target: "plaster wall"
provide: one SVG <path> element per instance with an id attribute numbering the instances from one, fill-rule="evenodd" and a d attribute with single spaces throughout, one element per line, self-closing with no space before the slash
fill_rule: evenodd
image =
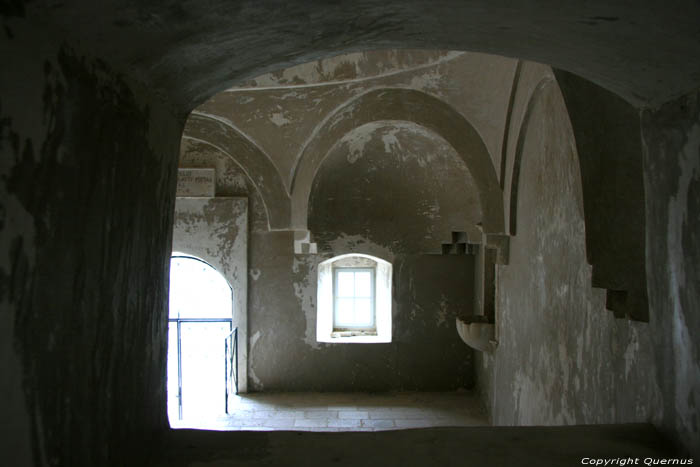
<path id="1" fill-rule="evenodd" d="M 497 316 L 498 347 L 492 355 L 478 355 L 477 377 L 490 409 L 493 423 L 500 425 L 534 425 L 616 423 L 658 421 L 661 412 L 662 396 L 656 358 L 655 328 L 647 323 L 616 319 L 605 307 L 605 292 L 591 286 L 591 267 L 587 264 L 581 181 L 575 143 L 563 98 L 554 80 L 541 89 L 533 106 L 523 142 L 517 210 L 518 216 L 516 235 L 510 239 L 510 264 L 498 267 Z"/>
<path id="2" fill-rule="evenodd" d="M 471 351 L 458 339 L 452 319 L 462 304 L 470 303 L 469 291 L 461 286 L 469 281 L 469 258 L 465 256 L 403 255 L 394 258 L 393 299 L 392 303 L 393 329 L 392 342 L 384 344 L 326 344 L 316 342 L 316 269 L 318 263 L 331 255 L 293 255 L 289 248 L 290 235 L 285 232 L 269 232 L 258 236 L 261 245 L 251 253 L 251 262 L 259 276 L 252 284 L 250 310 L 249 387 L 255 390 L 349 391 L 434 390 L 453 390 L 472 387 Z M 438 290 L 428 286 L 439 280 L 442 287 Z"/>
<path id="3" fill-rule="evenodd" d="M 647 226 L 646 234 L 647 278 L 651 308 L 651 324 L 655 333 L 655 354 L 663 400 L 663 417 L 660 422 L 665 431 L 685 445 L 697 459 L 700 455 L 700 431 L 698 413 L 700 400 L 700 233 L 700 94 L 695 92 L 656 109 L 643 112 L 642 119 Z"/>
<path id="4" fill-rule="evenodd" d="M 231 198 L 239 197 L 247 199 L 248 207 L 248 219 L 249 231 L 256 231 L 267 230 L 268 226 L 267 212 L 256 186 L 237 163 L 231 154 L 205 141 L 194 140 L 184 135 L 181 141 L 179 161 L 179 168 L 214 168 L 215 176 L 215 196 Z"/>

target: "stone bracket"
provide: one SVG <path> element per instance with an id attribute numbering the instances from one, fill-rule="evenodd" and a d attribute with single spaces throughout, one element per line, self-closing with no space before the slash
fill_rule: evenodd
<path id="1" fill-rule="evenodd" d="M 486 234 L 486 248 L 496 250 L 495 264 L 506 265 L 509 263 L 509 244 L 510 236 L 505 234 Z"/>
<path id="2" fill-rule="evenodd" d="M 451 242 L 443 242 L 441 245 L 441 252 L 443 255 L 454 254 L 469 254 L 473 255 L 477 253 L 479 246 L 478 244 L 470 243 L 466 232 L 462 231 L 453 231 L 451 234 Z"/>
<path id="3" fill-rule="evenodd" d="M 495 324 L 486 322 L 483 316 L 472 316 L 465 321 L 456 317 L 456 323 L 457 331 L 460 337 L 467 345 L 476 350 L 487 353 L 493 353 L 498 344 L 495 338 Z"/>
<path id="4" fill-rule="evenodd" d="M 294 232 L 294 254 L 318 254 L 317 244 L 311 241 L 311 235 L 310 231 L 306 230 L 298 230 Z"/>

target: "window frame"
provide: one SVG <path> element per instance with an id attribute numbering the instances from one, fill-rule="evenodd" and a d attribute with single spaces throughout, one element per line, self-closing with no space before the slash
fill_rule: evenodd
<path id="1" fill-rule="evenodd" d="M 369 267 L 333 266 L 332 270 L 333 278 L 333 332 L 363 332 L 376 333 L 377 329 L 376 308 L 376 267 Z M 370 298 L 371 308 L 371 325 L 366 325 L 351 326 L 345 325 L 338 325 L 338 300 L 341 298 L 352 298 L 353 300 Z M 350 270 L 354 273 L 361 272 L 370 272 L 370 297 L 359 297 L 355 295 L 351 297 L 338 297 L 338 278 L 340 272 L 349 272 Z"/>
<path id="2" fill-rule="evenodd" d="M 392 305 L 393 299 L 392 264 L 385 259 L 367 254 L 354 252 L 339 255 L 322 261 L 317 264 L 317 291 L 315 307 L 316 311 L 316 342 L 328 344 L 379 344 L 392 342 Z M 360 330 L 344 331 L 334 331 L 334 287 L 335 277 L 333 268 L 371 268 L 375 269 L 374 280 L 374 308 L 375 330 L 367 331 Z"/>

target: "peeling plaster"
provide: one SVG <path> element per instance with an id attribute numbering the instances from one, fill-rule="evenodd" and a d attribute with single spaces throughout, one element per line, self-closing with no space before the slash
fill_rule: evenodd
<path id="1" fill-rule="evenodd" d="M 347 157 L 347 161 L 352 164 L 356 162 L 363 155 L 365 146 L 372 138 L 371 132 L 354 131 L 347 134 L 339 141 L 339 144 L 346 144 L 349 150 Z"/>
<path id="2" fill-rule="evenodd" d="M 248 250 L 248 200 L 244 198 L 233 198 L 215 197 L 213 198 L 178 198 L 176 203 L 172 245 L 173 250 L 194 256 L 207 262 L 221 273 L 233 290 L 233 325 L 238 327 L 239 349 L 239 391 L 247 392 L 247 363 L 248 355 L 246 346 L 248 331 L 248 266 L 247 262 Z"/>
<path id="3" fill-rule="evenodd" d="M 288 124 L 292 122 L 292 121 L 285 116 L 284 112 L 276 112 L 271 114 L 270 119 L 276 126 L 281 127 Z"/>
<path id="4" fill-rule="evenodd" d="M 328 242 L 330 249 L 334 252 L 334 256 L 354 252 L 363 253 L 383 259 L 391 263 L 394 258 L 394 253 L 386 246 L 375 243 L 360 235 L 350 235 L 343 232 L 333 238 L 335 239 Z"/>
<path id="5" fill-rule="evenodd" d="M 510 83 L 500 77 L 502 71 L 515 63 L 510 59 L 463 52 L 446 52 L 450 59 L 443 62 L 431 64 L 425 68 L 345 83 L 335 82 L 317 86 L 266 88 L 241 88 L 216 95 L 199 108 L 198 112 L 225 115 L 226 120 L 235 122 L 236 126 L 259 144 L 266 154 L 270 155 L 280 174 L 287 174 L 283 182 L 287 185 L 294 185 L 296 160 L 289 157 L 292 152 L 297 160 L 310 141 L 318 137 L 318 130 L 330 116 L 342 105 L 373 89 L 392 88 L 410 88 L 410 81 L 413 76 L 445 73 L 439 87 L 446 95 L 440 97 L 454 106 L 456 111 L 468 116 L 492 153 L 499 150 L 502 136 L 498 121 L 494 116 L 506 105 Z M 270 112 L 260 109 L 273 109 L 277 114 L 281 113 L 290 123 L 280 126 L 270 120 Z M 256 98 L 254 102 L 240 103 L 239 95 L 249 95 Z M 451 85 L 456 80 L 466 80 L 464 88 Z M 346 110 L 352 113 L 355 106 L 352 102 Z M 315 63 L 308 63 L 305 68 L 315 68 Z M 410 56 L 412 52 L 402 52 L 397 55 Z M 489 76 L 484 76 L 483 69 L 489 69 Z M 278 138 L 269 138 L 269 134 L 277 134 Z M 374 52 L 364 52 L 369 58 Z"/>
<path id="6" fill-rule="evenodd" d="M 401 153 L 402 148 L 399 141 L 396 136 L 396 134 L 399 130 L 397 128 L 393 128 L 387 130 L 382 136 L 382 140 L 384 144 L 384 151 L 387 153 Z"/>
<path id="7" fill-rule="evenodd" d="M 700 93 L 695 92 L 642 114 L 647 227 L 647 279 L 651 309 L 651 323 L 656 331 L 656 355 L 663 400 L 663 411 L 654 418 L 664 432 L 677 439 L 697 458 L 700 454 L 700 429 L 698 415 L 698 403 L 700 399 L 700 348 L 699 336 L 700 282 L 700 239 L 697 227 L 700 223 L 700 136 Z"/>
<path id="8" fill-rule="evenodd" d="M 321 349 L 324 345 L 316 341 L 316 297 L 317 285 L 314 280 L 317 276 L 317 266 L 319 261 L 317 255 L 295 255 L 292 268 L 294 293 L 299 302 L 300 308 L 305 318 L 305 332 L 303 340 L 306 345 L 315 350 Z"/>
<path id="9" fill-rule="evenodd" d="M 345 54 L 299 65 L 259 76 L 244 85 L 234 86 L 226 91 L 231 92 L 250 90 L 268 90 L 280 88 L 298 88 L 331 85 L 341 85 L 385 78 L 430 68 L 442 63 L 448 62 L 465 53 L 458 51 L 413 51 L 405 52 L 390 49 L 364 52 L 358 52 Z M 419 62 L 414 64 L 400 63 L 407 58 Z"/>
<path id="10" fill-rule="evenodd" d="M 531 120 L 524 137 L 522 175 L 525 181 L 520 187 L 517 210 L 530 214 L 524 219 L 519 216 L 517 234 L 511 238 L 510 264 L 498 267 L 497 320 L 499 346 L 492 356 L 480 355 L 479 378 L 492 394 L 490 402 L 494 424 L 539 425 L 645 422 L 657 414 L 660 404 L 660 389 L 655 377 L 653 334 L 648 324 L 615 319 L 605 308 L 604 292 L 591 286 L 591 269 L 586 257 L 583 214 L 580 208 L 580 182 L 575 152 L 571 153 L 573 135 L 566 126 L 566 112 L 561 96 L 546 90 L 534 106 Z"/>
<path id="11" fill-rule="evenodd" d="M 409 87 L 426 91 L 434 92 L 439 91 L 444 91 L 443 76 L 437 67 L 420 75 L 412 76 Z"/>
<path id="12" fill-rule="evenodd" d="M 261 335 L 261 331 L 257 331 L 250 337 L 249 347 L 249 351 L 250 359 L 248 363 L 248 376 L 254 384 L 252 385 L 256 390 L 261 391 L 264 389 L 264 384 L 257 376 L 254 369 L 256 365 L 255 358 L 256 354 L 255 347 L 262 334 Z"/>
<path id="13" fill-rule="evenodd" d="M 675 358 L 675 374 L 685 376 L 676 379 L 675 411 L 679 414 L 686 414 L 679 422 L 686 425 L 685 430 L 696 432 L 700 431 L 697 412 L 700 401 L 695 402 L 693 394 L 698 392 L 698 385 L 700 381 L 700 362 L 697 358 L 700 353 L 700 346 L 691 335 L 692 329 L 686 319 L 686 313 L 696 312 L 699 310 L 686 310 L 681 300 L 684 291 L 688 288 L 685 263 L 677 260 L 670 269 L 669 283 L 672 289 L 670 295 L 672 302 L 672 330 Z M 667 212 L 669 216 L 667 236 L 668 257 L 672 258 L 676 255 L 678 246 L 684 243 L 686 232 L 696 220 L 691 217 L 698 214 L 689 212 L 690 188 L 694 182 L 696 192 L 700 177 L 700 123 L 695 123 L 687 133 L 687 140 L 680 152 L 679 165 L 684 169 L 678 180 L 676 194 L 669 199 Z"/>
<path id="14" fill-rule="evenodd" d="M 357 236 L 360 243 L 366 240 L 394 252 L 411 252 L 441 253 L 441 242 L 451 241 L 451 231 L 469 231 L 471 235 L 482 218 L 480 201 L 469 171 L 463 161 L 449 144 L 433 132 L 413 123 L 393 121 L 378 121 L 363 125 L 344 135 L 330 151 L 317 173 L 309 201 L 310 216 L 315 220 L 309 226 L 320 249 L 328 241 L 336 241 L 341 236 Z M 388 214 L 397 223 L 405 223 L 409 227 L 400 235 L 391 227 Z M 330 229 L 335 231 L 332 239 L 325 232 Z M 434 184 L 435 179 L 443 181 L 440 187 Z M 389 186 L 396 186 L 391 191 L 385 189 Z M 335 244 L 330 247 L 335 250 L 339 245 Z"/>
<path id="15" fill-rule="evenodd" d="M 450 316 L 449 309 L 448 311 L 449 305 L 448 298 L 444 295 L 442 295 L 439 306 L 439 310 L 437 312 L 437 318 L 436 322 L 438 327 L 449 327 L 448 320 Z"/>

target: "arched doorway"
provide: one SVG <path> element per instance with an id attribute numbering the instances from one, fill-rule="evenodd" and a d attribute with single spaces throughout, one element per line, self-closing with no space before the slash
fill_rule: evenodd
<path id="1" fill-rule="evenodd" d="M 167 388 L 168 392 L 168 414 L 171 425 L 180 420 L 211 418 L 225 413 L 229 394 L 235 391 L 235 356 L 234 352 L 236 332 L 233 326 L 233 291 L 226 279 L 213 267 L 199 258 L 175 253 L 171 258 L 170 280 L 168 364 Z"/>

